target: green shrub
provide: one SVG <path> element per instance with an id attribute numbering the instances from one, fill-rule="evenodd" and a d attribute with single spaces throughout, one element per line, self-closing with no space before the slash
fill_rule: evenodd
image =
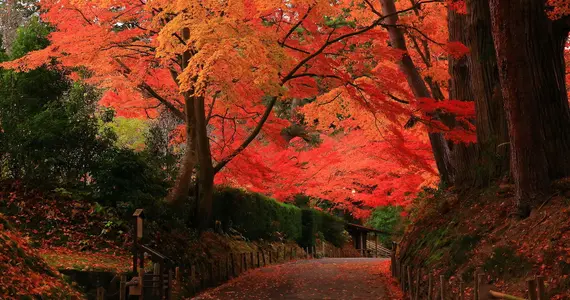
<path id="1" fill-rule="evenodd" d="M 302 223 L 303 233 L 298 242 L 302 247 L 310 247 L 315 245 L 315 240 L 317 235 L 322 234 L 325 240 L 336 246 L 340 246 L 345 243 L 344 228 L 344 221 L 336 217 L 318 210 L 310 209 L 302 209 Z"/>
<path id="2" fill-rule="evenodd" d="M 257 193 L 250 193 L 238 189 L 223 187 L 216 191 L 214 197 L 214 219 L 221 222 L 222 227 L 226 231 L 232 228 L 238 231 L 249 239 L 273 239 L 277 233 L 288 239 L 297 240 L 301 235 L 301 210 L 294 206 L 278 202 L 262 195 Z"/>
<path id="3" fill-rule="evenodd" d="M 344 223 L 341 219 L 317 210 L 305 208 L 301 209 L 292 205 L 282 203 L 257 193 L 252 193 L 233 188 L 223 187 L 216 191 L 214 197 L 214 219 L 220 222 L 223 229 L 227 231 L 231 228 L 237 230 L 245 237 L 249 239 L 272 239 L 279 235 L 287 239 L 294 240 L 304 247 L 309 247 L 315 245 L 316 235 L 321 234 L 328 241 L 337 246 L 341 246 L 345 242 L 344 229 Z"/>
<path id="4" fill-rule="evenodd" d="M 157 199 L 161 199 L 166 196 L 168 185 L 161 173 L 157 168 L 149 163 L 149 159 L 144 154 L 135 152 L 128 149 L 119 149 L 113 148 L 108 150 L 103 154 L 92 175 L 95 183 L 93 197 L 101 203 L 110 206 L 121 208 L 121 214 L 132 212 L 136 208 L 143 207 L 154 206 Z"/>
<path id="5" fill-rule="evenodd" d="M 325 239 L 329 242 L 338 247 L 342 246 L 346 241 L 346 236 L 343 234 L 345 225 L 343 220 L 339 218 L 332 215 L 321 212 L 318 212 L 322 215 L 321 220 L 322 222 L 319 231 L 323 233 Z"/>
<path id="6" fill-rule="evenodd" d="M 303 247 L 312 247 L 315 243 L 316 235 L 318 231 L 319 216 L 315 210 L 309 209 L 302 209 L 302 235 L 298 241 L 299 245 Z"/>

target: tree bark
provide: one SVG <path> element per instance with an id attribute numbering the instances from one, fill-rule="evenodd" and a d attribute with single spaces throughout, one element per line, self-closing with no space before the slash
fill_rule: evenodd
<path id="1" fill-rule="evenodd" d="M 209 139 L 207 131 L 207 124 L 204 99 L 203 97 L 196 97 L 194 100 L 195 124 L 196 128 L 196 150 L 199 166 L 198 179 L 200 187 L 198 210 L 197 215 L 197 225 L 200 230 L 204 230 L 212 226 L 213 220 L 213 211 L 212 213 L 213 205 L 214 179 L 215 172 L 212 163 L 212 159 L 210 149 Z"/>
<path id="2" fill-rule="evenodd" d="M 184 92 L 184 101 L 185 105 L 184 110 L 184 116 L 186 132 L 186 148 L 183 159 L 182 159 L 179 172 L 174 186 L 169 193 L 166 199 L 171 205 L 179 205 L 188 200 L 191 184 L 192 186 L 192 177 L 197 160 L 196 155 L 196 133 L 194 105 L 194 98 L 191 94 L 191 92 Z M 187 51 L 183 53 L 180 65 L 182 71 L 186 67 L 191 54 Z M 188 40 L 190 37 L 190 32 L 188 28 L 182 30 L 182 36 L 184 40 Z M 173 79 L 176 80 L 176 79 L 173 75 Z"/>
<path id="3" fill-rule="evenodd" d="M 477 147 L 475 144 L 456 143 L 452 149 L 452 159 L 455 175 L 454 186 L 461 187 L 471 185 L 476 177 Z M 458 59 L 450 56 L 448 63 L 448 69 L 450 76 L 449 98 L 462 101 L 473 101 L 474 97 L 471 87 L 471 81 L 468 60 L 468 55 Z M 459 14 L 452 9 L 448 9 L 448 21 L 449 41 L 455 41 L 460 42 L 466 45 L 468 44 L 465 28 L 467 27 L 467 16 L 463 14 Z"/>
<path id="4" fill-rule="evenodd" d="M 470 60 L 469 64 L 471 84 L 476 108 L 477 147 L 478 153 L 477 173 L 474 179 L 476 186 L 484 186 L 509 173 L 509 150 L 506 118 L 503 103 L 503 98 L 499 78 L 495 49 L 491 29 L 491 20 L 488 0 L 467 0 L 468 22 L 466 27 L 468 32 L 468 46 L 470 50 Z"/>
<path id="5" fill-rule="evenodd" d="M 543 0 L 489 0 L 493 34 L 508 126 L 511 149 L 511 169 L 515 184 L 515 193 L 519 214 L 523 217 L 528 216 L 532 208 L 542 201 L 549 189 L 549 185 L 552 180 L 566 176 L 570 173 L 570 160 L 566 158 L 570 150 L 570 114 L 565 83 L 564 44 L 568 34 L 567 27 L 549 20 L 545 13 L 545 4 Z"/>
<path id="6" fill-rule="evenodd" d="M 384 24 L 388 31 L 392 47 L 402 50 L 405 52 L 399 64 L 401 70 L 406 76 L 409 85 L 415 97 L 422 98 L 431 98 L 432 96 L 429 91 L 424 80 L 419 73 L 415 65 L 407 53 L 407 46 L 403 34 L 399 28 L 395 26 L 398 22 L 398 17 L 396 8 L 393 0 L 380 0 L 382 7 L 382 13 L 386 16 Z M 453 182 L 453 172 L 452 168 L 450 150 L 446 140 L 441 133 L 436 133 L 430 132 L 428 135 L 442 183 L 447 184 Z"/>
<path id="7" fill-rule="evenodd" d="M 195 149 L 196 133 L 194 125 L 195 124 L 193 110 L 193 103 L 192 98 L 185 96 L 186 134 L 186 147 L 174 187 L 172 188 L 167 197 L 168 204 L 179 205 L 188 200 L 189 194 L 192 184 L 192 177 L 196 163 L 196 153 Z"/>

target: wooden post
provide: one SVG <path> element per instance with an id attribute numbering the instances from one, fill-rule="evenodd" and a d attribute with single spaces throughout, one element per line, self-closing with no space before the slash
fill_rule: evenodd
<path id="1" fill-rule="evenodd" d="M 415 300 L 419 300 L 420 281 L 421 275 L 421 270 L 419 267 L 417 270 L 415 286 L 415 294 L 414 298 Z"/>
<path id="2" fill-rule="evenodd" d="M 122 300 L 126 300 L 126 282 L 127 278 L 125 274 L 122 274 L 120 277 L 120 282 L 119 299 Z"/>
<path id="3" fill-rule="evenodd" d="M 180 297 L 181 283 L 181 277 L 179 269 L 179 267 L 176 267 L 175 270 L 175 277 L 176 285 L 174 289 L 175 289 L 175 296 L 173 300 L 175 300 L 179 298 Z"/>
<path id="4" fill-rule="evenodd" d="M 392 241 L 392 250 L 391 254 L 392 266 L 392 276 L 395 277 L 396 277 L 396 268 L 395 264 L 396 258 L 396 242 L 394 241 Z"/>
<path id="5" fill-rule="evenodd" d="M 444 275 L 440 275 L 440 290 L 441 300 L 445 300 L 445 288 Z"/>
<path id="6" fill-rule="evenodd" d="M 400 282 L 401 284 L 401 288 L 403 292 L 406 292 L 406 273 L 407 265 L 403 265 L 402 270 L 402 274 Z"/>
<path id="7" fill-rule="evenodd" d="M 528 279 L 527 282 L 528 290 L 528 294 L 529 300 L 538 300 L 537 291 L 536 279 Z"/>
<path id="8" fill-rule="evenodd" d="M 242 253 L 242 272 L 243 272 L 247 271 L 248 267 L 247 262 L 247 257 L 246 253 Z"/>
<path id="9" fill-rule="evenodd" d="M 195 267 L 194 265 L 190 265 L 190 274 L 191 272 L 190 281 L 190 285 L 192 289 L 192 292 L 195 293 L 196 291 L 196 272 Z"/>
<path id="10" fill-rule="evenodd" d="M 463 281 L 464 280 L 460 279 L 459 284 L 459 300 L 464 300 L 464 294 L 463 285 Z"/>
<path id="11" fill-rule="evenodd" d="M 97 300 L 104 300 L 105 298 L 105 289 L 102 287 L 98 287 L 97 290 L 97 296 L 96 294 Z"/>
<path id="12" fill-rule="evenodd" d="M 485 279 L 486 275 L 484 274 L 479 274 L 478 273 L 477 278 L 478 294 L 481 300 L 486 298 L 486 295 L 483 295 L 482 290 L 484 287 Z"/>
<path id="13" fill-rule="evenodd" d="M 210 262 L 208 263 L 209 271 L 209 284 L 210 286 L 214 286 L 215 285 L 214 280 L 214 268 L 212 263 Z"/>
<path id="14" fill-rule="evenodd" d="M 137 262 L 139 262 L 138 251 L 138 245 L 143 236 L 143 220 L 144 216 L 143 209 L 136 209 L 133 215 L 134 220 L 133 223 L 134 228 L 133 233 L 133 273 L 137 273 Z M 140 267 L 144 267 L 142 260 L 145 258 L 141 256 L 140 261 Z"/>
<path id="15" fill-rule="evenodd" d="M 408 291 L 410 295 L 410 299 L 413 299 L 413 285 L 411 272 L 411 268 L 409 265 L 407 268 L 407 275 Z"/>
<path id="16" fill-rule="evenodd" d="M 220 282 L 224 281 L 224 276 L 222 274 L 222 260 L 218 260 L 217 266 L 218 270 L 218 282 Z"/>
<path id="17" fill-rule="evenodd" d="M 428 279 L 428 295 L 427 300 L 432 300 L 433 288 L 433 277 L 431 272 L 429 272 Z"/>
<path id="18" fill-rule="evenodd" d="M 538 295 L 538 300 L 547 300 L 545 285 L 544 280 L 545 282 L 544 276 L 537 276 L 536 279 L 537 283 Z"/>
<path id="19" fill-rule="evenodd" d="M 230 253 L 230 258 L 232 270 L 232 274 L 234 278 L 235 277 L 237 276 L 237 271 L 236 271 L 234 255 L 233 253 Z"/>
<path id="20" fill-rule="evenodd" d="M 360 246 L 361 256 L 364 257 L 364 233 L 362 232 L 360 232 Z"/>
<path id="21" fill-rule="evenodd" d="M 140 291 L 139 296 L 139 300 L 143 300 L 144 298 L 143 280 L 144 278 L 144 268 L 140 267 L 138 270 L 139 281 L 138 286 L 138 287 Z"/>
<path id="22" fill-rule="evenodd" d="M 272 251 L 269 251 L 269 264 L 272 264 Z"/>
<path id="23" fill-rule="evenodd" d="M 479 300 L 479 288 L 478 275 L 475 271 L 474 276 L 474 300 Z"/>
<path id="24" fill-rule="evenodd" d="M 168 292 L 167 299 L 173 299 L 173 287 L 174 289 L 173 282 L 173 271 L 170 269 L 168 272 Z"/>
<path id="25" fill-rule="evenodd" d="M 152 294 L 154 295 L 158 295 L 159 284 L 160 280 L 160 271 L 160 265 L 157 263 L 153 263 L 153 267 L 152 288 Z"/>
<path id="26" fill-rule="evenodd" d="M 250 252 L 250 265 L 251 269 L 254 269 L 255 268 L 254 263 L 254 256 L 253 252 Z"/>
<path id="27" fill-rule="evenodd" d="M 379 234 L 375 233 L 375 256 L 373 256 L 377 258 L 378 256 L 378 235 Z"/>
<path id="28" fill-rule="evenodd" d="M 262 249 L 263 264 L 263 266 L 266 266 L 266 262 L 265 251 L 264 253 Z"/>

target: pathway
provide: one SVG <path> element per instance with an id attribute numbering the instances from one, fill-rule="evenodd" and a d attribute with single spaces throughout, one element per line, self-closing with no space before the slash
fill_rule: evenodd
<path id="1" fill-rule="evenodd" d="M 389 289 L 386 285 L 389 281 L 389 272 L 383 271 L 389 263 L 386 259 L 352 258 L 324 258 L 326 259 L 303 260 L 253 270 L 215 289 L 206 292 L 194 299 L 198 300 L 213 299 L 227 300 L 256 299 L 312 300 L 337 299 L 383 299 L 390 300 L 395 298 L 389 295 Z"/>

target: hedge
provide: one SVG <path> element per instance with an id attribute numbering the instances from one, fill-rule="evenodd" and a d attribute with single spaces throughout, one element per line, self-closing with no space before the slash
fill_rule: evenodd
<path id="1" fill-rule="evenodd" d="M 315 245 L 316 236 L 320 233 L 325 240 L 338 247 L 345 243 L 345 238 L 343 234 L 344 228 L 344 221 L 336 217 L 314 209 L 302 209 L 302 223 L 303 233 L 300 240 L 297 240 L 302 247 L 309 247 Z"/>
<path id="2" fill-rule="evenodd" d="M 257 193 L 251 193 L 232 188 L 221 188 L 216 191 L 214 198 L 214 219 L 221 222 L 223 229 L 227 231 L 232 228 L 238 231 L 245 237 L 252 240 L 261 239 L 270 239 L 274 237 L 277 232 L 282 233 L 286 239 L 297 240 L 301 237 L 301 210 L 295 206 L 279 202 Z"/>
<path id="3" fill-rule="evenodd" d="M 252 240 L 263 239 L 271 239 L 280 234 L 287 239 L 294 240 L 304 247 L 315 245 L 315 238 L 320 232 L 326 240 L 337 246 L 341 246 L 344 242 L 344 221 L 336 217 L 314 209 L 301 209 L 293 205 L 282 203 L 257 193 L 251 193 L 239 189 L 223 187 L 217 190 L 214 196 L 214 219 L 220 222 L 223 229 L 227 232 L 230 228 L 238 231 L 245 237 Z"/>

